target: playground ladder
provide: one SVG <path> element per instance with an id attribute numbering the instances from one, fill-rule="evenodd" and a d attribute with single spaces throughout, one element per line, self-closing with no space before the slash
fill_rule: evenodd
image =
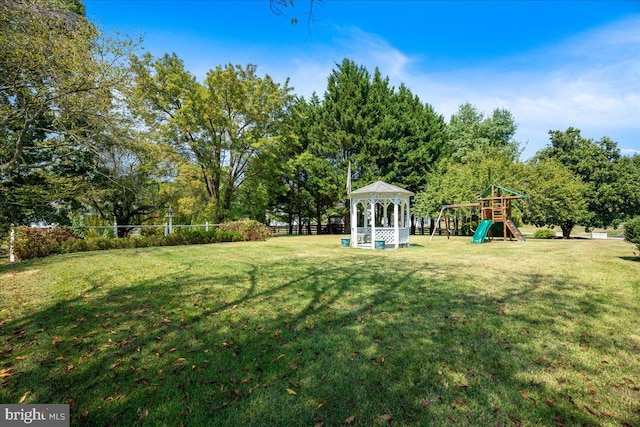
<path id="1" fill-rule="evenodd" d="M 512 233 L 518 241 L 526 241 L 526 240 L 519 229 L 511 219 L 506 219 L 505 222 L 507 226 Z"/>

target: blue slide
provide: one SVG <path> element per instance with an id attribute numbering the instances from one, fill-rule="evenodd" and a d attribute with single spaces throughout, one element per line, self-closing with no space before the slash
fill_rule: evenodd
<path id="1" fill-rule="evenodd" d="M 492 224 L 492 220 L 482 220 L 472 238 L 472 243 L 483 243 Z"/>

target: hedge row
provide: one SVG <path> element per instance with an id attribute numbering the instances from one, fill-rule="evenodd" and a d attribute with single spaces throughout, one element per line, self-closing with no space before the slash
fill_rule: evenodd
<path id="1" fill-rule="evenodd" d="M 256 221 L 245 220 L 221 224 L 217 230 L 206 231 L 194 230 L 184 230 L 165 236 L 138 236 L 116 239 L 104 237 L 84 238 L 76 234 L 69 228 L 60 226 L 50 229 L 46 229 L 23 227 L 16 228 L 14 247 L 14 255 L 19 260 L 44 257 L 55 254 L 114 249 L 135 248 L 162 246 L 170 246 L 217 243 L 222 242 L 251 241 L 264 240 L 271 235 L 271 229 Z"/>

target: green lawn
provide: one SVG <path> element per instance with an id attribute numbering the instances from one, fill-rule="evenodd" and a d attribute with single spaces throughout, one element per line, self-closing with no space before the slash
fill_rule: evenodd
<path id="1" fill-rule="evenodd" d="M 565 425 L 640 426 L 640 263 L 633 256 L 635 246 L 620 240 L 530 240 L 526 244 L 497 242 L 472 246 L 470 238 L 414 237 L 409 249 L 377 251 L 341 248 L 339 236 L 273 238 L 265 242 L 137 249 L 65 255 L 0 267 L 0 403 L 70 403 L 73 425 L 296 425 L 471 425 Z"/>

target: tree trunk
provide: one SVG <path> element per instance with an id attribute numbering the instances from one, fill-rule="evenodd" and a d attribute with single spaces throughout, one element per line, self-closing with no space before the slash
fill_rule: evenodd
<path id="1" fill-rule="evenodd" d="M 568 239 L 570 238 L 570 234 L 575 224 L 574 222 L 570 221 L 569 221 L 562 224 L 561 225 L 562 232 L 563 234 L 563 238 Z"/>
<path id="2" fill-rule="evenodd" d="M 319 204 L 317 204 L 316 207 L 316 217 L 317 231 L 317 235 L 323 234 L 322 233 L 321 217 L 322 218 L 321 212 L 321 208 Z M 330 225 L 328 225 L 328 229 L 329 229 Z M 332 231 L 328 230 L 329 233 Z"/>

